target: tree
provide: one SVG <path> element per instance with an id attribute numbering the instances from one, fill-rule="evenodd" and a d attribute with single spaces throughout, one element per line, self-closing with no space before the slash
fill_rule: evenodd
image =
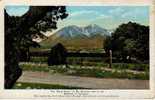
<path id="1" fill-rule="evenodd" d="M 112 49 L 111 45 L 112 47 L 111 42 L 111 36 L 106 36 L 104 43 L 104 47 L 106 52 L 110 52 L 108 51 Z"/>
<path id="2" fill-rule="evenodd" d="M 59 19 L 63 19 L 67 17 L 69 15 L 66 13 L 66 9 L 65 6 L 30 6 L 28 12 L 22 16 L 18 17 L 13 16 L 9 16 L 5 10 L 4 14 L 5 12 L 5 88 L 12 88 L 12 87 L 18 78 L 21 76 L 22 72 L 21 68 L 19 68 L 19 63 L 20 49 L 23 48 L 29 48 L 29 46 L 38 46 L 38 44 L 36 42 L 32 41 L 33 37 L 37 35 L 41 35 L 41 31 L 45 31 L 51 29 L 56 29 L 57 27 L 57 22 Z"/>
<path id="3" fill-rule="evenodd" d="M 149 60 L 149 28 L 150 27 L 146 26 L 131 22 L 129 22 L 125 24 L 122 24 L 117 28 L 115 32 L 113 32 L 110 40 L 106 40 L 111 44 L 107 44 L 109 45 L 107 46 L 106 47 L 107 50 L 109 46 L 111 48 L 113 52 L 113 56 L 117 57 L 117 59 L 122 59 L 123 63 L 124 62 L 130 61 L 132 57 L 136 58 L 141 61 Z"/>
<path id="4" fill-rule="evenodd" d="M 48 58 L 48 64 L 49 66 L 54 65 L 58 65 L 65 64 L 67 67 L 67 63 L 66 59 L 67 55 L 67 51 L 65 47 L 60 43 L 57 44 L 51 48 L 51 51 Z"/>

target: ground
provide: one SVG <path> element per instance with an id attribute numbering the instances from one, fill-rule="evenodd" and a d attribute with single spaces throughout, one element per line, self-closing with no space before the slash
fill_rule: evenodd
<path id="1" fill-rule="evenodd" d="M 86 77 L 74 76 L 64 75 L 56 73 L 57 74 L 51 74 L 47 72 L 40 72 L 34 71 L 36 72 L 30 71 L 24 71 L 22 76 L 18 79 L 18 82 L 23 82 L 38 83 L 51 84 L 55 84 L 67 86 L 78 87 L 83 88 L 100 89 L 149 89 L 149 80 L 136 80 L 126 79 L 102 78 Z"/>

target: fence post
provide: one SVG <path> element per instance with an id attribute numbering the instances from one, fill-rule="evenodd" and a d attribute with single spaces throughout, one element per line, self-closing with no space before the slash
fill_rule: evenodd
<path id="1" fill-rule="evenodd" d="M 112 50 L 109 50 L 109 66 L 111 69 L 112 65 Z"/>

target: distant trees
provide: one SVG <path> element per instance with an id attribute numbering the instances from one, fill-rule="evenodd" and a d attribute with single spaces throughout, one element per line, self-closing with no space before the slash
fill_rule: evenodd
<path id="1" fill-rule="evenodd" d="M 4 11 L 5 15 L 5 88 L 12 88 L 13 85 L 22 73 L 22 71 L 19 67 L 18 65 L 21 52 L 20 50 L 25 48 L 29 48 L 29 46 L 38 46 L 38 44 L 32 40 L 34 36 L 38 35 L 42 36 L 41 31 L 45 31 L 51 29 L 56 29 L 57 27 L 57 22 L 59 19 L 63 19 L 67 17 L 69 15 L 66 13 L 66 9 L 65 6 L 30 6 L 29 11 L 21 17 L 9 16 L 6 11 Z"/>
<path id="2" fill-rule="evenodd" d="M 112 49 L 113 53 L 113 56 L 117 57 L 117 59 L 120 59 L 125 62 L 130 62 L 131 60 L 131 58 L 135 58 L 141 61 L 149 61 L 149 28 L 150 27 L 146 26 L 131 22 L 126 23 L 128 24 L 123 24 L 118 27 L 115 32 L 113 32 L 111 37 L 107 37 L 106 41 L 105 42 L 105 49 L 107 50 Z"/>

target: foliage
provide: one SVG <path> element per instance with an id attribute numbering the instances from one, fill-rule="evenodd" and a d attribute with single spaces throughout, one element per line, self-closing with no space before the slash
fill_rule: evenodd
<path id="1" fill-rule="evenodd" d="M 113 32 L 111 38 L 108 37 L 106 41 L 107 44 L 104 45 L 106 45 L 105 47 L 107 50 L 112 49 L 113 53 L 113 56 L 117 57 L 117 59 L 122 59 L 123 62 L 131 62 L 131 59 L 134 58 L 138 59 L 137 61 L 138 63 L 138 60 L 145 62 L 143 61 L 147 60 L 148 62 L 149 58 L 149 28 L 150 27 L 146 26 L 131 22 L 126 23 L 128 24 L 122 24 L 117 28 L 115 32 Z"/>
<path id="2" fill-rule="evenodd" d="M 104 47 L 106 52 L 109 53 L 109 50 L 112 48 L 111 45 L 112 47 L 111 42 L 111 36 L 106 36 L 104 44 Z"/>
<path id="3" fill-rule="evenodd" d="M 57 73 L 64 73 L 68 71 L 67 67 L 66 69 L 65 66 L 65 65 L 59 65 L 49 66 L 46 64 L 36 63 L 38 64 L 32 63 L 30 64 L 20 64 L 20 67 L 25 71 L 35 71 L 44 72 Z M 65 67 L 63 68 L 62 66 L 63 66 Z"/>
<path id="4" fill-rule="evenodd" d="M 21 54 L 21 50 L 26 49 L 29 51 L 28 47 L 33 46 L 35 47 L 40 46 L 37 43 L 32 41 L 35 36 L 37 35 L 42 36 L 41 33 L 41 31 L 45 31 L 49 29 L 56 29 L 57 22 L 59 19 L 63 19 L 67 17 L 66 8 L 63 6 L 30 6 L 30 7 L 27 13 L 26 13 L 22 16 L 14 17 L 16 16 L 9 16 L 6 11 L 4 11 L 5 15 L 5 88 L 12 88 L 12 87 L 15 82 L 19 77 L 22 73 L 22 72 L 18 65 L 19 61 L 19 58 Z"/>
<path id="5" fill-rule="evenodd" d="M 112 68 L 117 69 L 127 69 L 131 70 L 144 71 L 149 71 L 149 65 L 147 64 L 140 64 L 126 63 L 113 63 L 112 66 Z"/>
<path id="6" fill-rule="evenodd" d="M 101 65 L 102 66 L 106 66 L 108 63 L 105 64 L 104 62 L 106 62 L 109 58 L 108 57 L 104 57 L 104 60 L 103 57 L 67 57 L 67 64 L 73 65 L 77 65 L 90 66 L 97 66 Z"/>
<path id="7" fill-rule="evenodd" d="M 131 72 L 128 72 L 124 70 L 120 70 L 122 71 L 120 72 L 116 70 L 114 72 L 110 71 L 101 71 L 103 70 L 92 68 L 94 69 L 77 69 L 75 73 L 70 74 L 70 75 L 81 76 L 91 77 L 106 78 L 122 78 L 133 79 L 137 79 L 148 80 L 149 78 L 149 74 L 147 73 L 143 73 L 135 74 Z"/>
<path id="8" fill-rule="evenodd" d="M 30 60 L 30 62 L 41 63 L 47 63 L 48 59 L 48 57 L 31 57 Z"/>
<path id="9" fill-rule="evenodd" d="M 48 64 L 49 66 L 52 65 L 66 64 L 67 64 L 66 59 L 67 55 L 67 51 L 65 47 L 60 43 L 57 44 L 51 48 L 51 51 L 48 58 Z"/>
<path id="10" fill-rule="evenodd" d="M 20 64 L 20 68 L 21 67 L 23 71 L 36 71 L 45 72 L 49 72 L 49 68 L 45 65 L 43 65 L 37 64 L 37 66 L 34 62 L 34 64 Z"/>

